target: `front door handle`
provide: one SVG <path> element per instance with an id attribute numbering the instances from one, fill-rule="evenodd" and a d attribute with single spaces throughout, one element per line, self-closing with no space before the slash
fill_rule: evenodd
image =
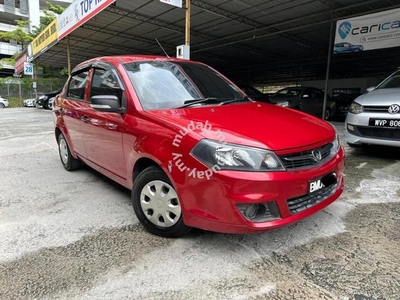
<path id="1" fill-rule="evenodd" d="M 90 120 L 90 118 L 86 116 L 82 116 L 81 118 L 81 122 L 82 121 L 86 123 L 88 123 Z"/>

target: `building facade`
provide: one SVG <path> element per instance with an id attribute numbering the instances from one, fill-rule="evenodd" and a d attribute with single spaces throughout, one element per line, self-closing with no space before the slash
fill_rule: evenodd
<path id="1" fill-rule="evenodd" d="M 16 29 L 16 20 L 25 20 L 29 21 L 29 25 L 24 29 L 28 32 L 30 32 L 36 27 L 40 26 L 40 17 L 43 13 L 43 10 L 48 8 L 46 2 L 49 2 L 55 5 L 66 7 L 73 1 L 71 0 L 0 0 L 0 32 L 8 32 Z M 0 40 L 0 59 L 10 57 L 16 53 L 22 51 L 21 45 L 18 45 L 16 41 Z M 14 72 L 14 66 L 12 65 L 3 64 L 0 70 L 0 76 L 11 76 Z"/>

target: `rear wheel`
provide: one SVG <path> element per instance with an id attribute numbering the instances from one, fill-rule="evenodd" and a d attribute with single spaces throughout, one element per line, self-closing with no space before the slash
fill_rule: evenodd
<path id="1" fill-rule="evenodd" d="M 70 151 L 69 147 L 65 138 L 63 134 L 61 132 L 58 138 L 59 153 L 62 165 L 68 171 L 72 171 L 81 167 L 81 161 L 73 157 Z"/>
<path id="2" fill-rule="evenodd" d="M 165 237 L 174 238 L 182 236 L 191 229 L 183 223 L 182 212 L 180 202 L 176 192 L 169 179 L 161 169 L 155 166 L 151 166 L 140 173 L 136 179 L 132 191 L 132 204 L 137 217 L 144 227 L 151 233 Z"/>

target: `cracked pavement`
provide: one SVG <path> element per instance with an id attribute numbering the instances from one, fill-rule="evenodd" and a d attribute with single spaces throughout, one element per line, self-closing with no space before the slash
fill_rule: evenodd
<path id="1" fill-rule="evenodd" d="M 300 222 L 272 231 L 248 235 L 229 235 L 196 230 L 179 239 L 167 239 L 154 236 L 143 230 L 133 212 L 130 202 L 130 192 L 87 167 L 74 172 L 66 172 L 60 165 L 54 133 L 51 111 L 26 108 L 0 109 L 0 299 L 222 299 L 348 299 L 363 300 L 400 298 L 400 189 L 400 153 L 397 149 L 376 147 L 363 150 L 346 148 L 346 183 L 344 195 L 326 209 Z M 343 133 L 343 123 L 334 122 L 339 134 Z"/>

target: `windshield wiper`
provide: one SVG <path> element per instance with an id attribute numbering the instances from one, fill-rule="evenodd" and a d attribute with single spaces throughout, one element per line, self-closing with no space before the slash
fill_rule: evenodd
<path id="1" fill-rule="evenodd" d="M 186 100 L 182 106 L 176 107 L 174 108 L 183 108 L 188 107 L 192 105 L 200 104 L 205 103 L 220 103 L 224 101 L 229 100 L 229 98 L 220 98 L 212 97 L 208 97 L 206 98 L 202 98 L 196 99 Z"/>
<path id="2" fill-rule="evenodd" d="M 245 96 L 241 98 L 236 99 L 238 98 L 227 100 L 228 101 L 223 101 L 218 105 L 223 105 L 232 103 L 237 102 L 247 101 L 246 102 L 250 101 L 249 98 L 250 97 Z"/>
<path id="3" fill-rule="evenodd" d="M 182 106 L 176 107 L 177 108 L 183 108 L 198 104 L 207 103 L 218 103 L 218 105 L 223 105 L 232 103 L 237 102 L 245 101 L 249 101 L 249 97 L 245 96 L 241 98 L 233 98 L 235 99 L 229 98 L 221 98 L 211 97 L 196 99 L 186 100 Z"/>

